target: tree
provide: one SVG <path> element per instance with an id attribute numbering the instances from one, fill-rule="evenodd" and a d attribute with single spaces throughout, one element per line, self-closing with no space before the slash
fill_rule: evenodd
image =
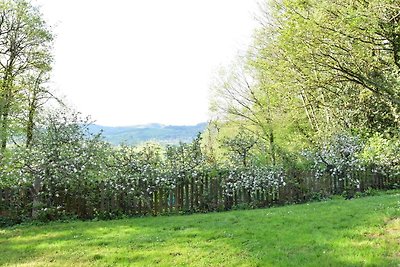
<path id="1" fill-rule="evenodd" d="M 270 11 L 267 15 L 272 23 L 266 24 L 269 29 L 258 32 L 258 51 L 255 60 L 259 69 L 292 93 L 292 97 L 300 97 L 312 128 L 319 132 L 322 126 L 332 129 L 338 126 L 350 129 L 359 127 L 359 119 L 353 120 L 353 115 L 366 105 L 370 107 L 364 111 L 385 115 L 376 119 L 387 124 L 382 128 L 389 128 L 398 123 L 399 106 L 400 102 L 399 65 L 400 42 L 399 31 L 399 0 L 371 1 L 350 1 L 346 0 L 324 1 L 311 0 L 307 1 L 289 0 L 287 1 L 270 1 Z M 372 94 L 372 101 L 365 101 L 368 93 Z M 366 128 L 375 128 L 367 125 Z"/>
<path id="2" fill-rule="evenodd" d="M 37 134 L 39 138 L 31 147 L 21 147 L 14 152 L 14 165 L 18 166 L 17 172 L 19 172 L 18 178 L 13 182 L 18 183 L 28 184 L 31 191 L 33 201 L 32 206 L 32 217 L 37 218 L 40 214 L 40 210 L 48 205 L 53 206 L 57 195 L 65 194 L 67 192 L 74 194 L 82 200 L 82 205 L 89 201 L 94 192 L 85 192 L 82 183 L 89 187 L 106 176 L 105 160 L 107 159 L 107 152 L 108 146 L 102 142 L 99 135 L 92 135 L 89 131 L 87 126 L 91 123 L 87 118 L 82 119 L 78 113 L 74 113 L 67 110 L 58 110 L 47 115 Z M 66 207 L 60 207 L 61 210 Z"/>
<path id="3" fill-rule="evenodd" d="M 234 164 L 245 168 L 250 166 L 249 165 L 251 157 L 251 151 L 253 147 L 257 144 L 257 140 L 253 137 L 248 135 L 242 130 L 239 134 L 232 138 L 226 138 L 223 143 L 228 149 L 231 153 L 231 160 Z"/>
<path id="4" fill-rule="evenodd" d="M 23 93 L 24 83 L 32 72 L 41 73 L 40 76 L 49 71 L 52 58 L 50 53 L 52 40 L 52 34 L 43 20 L 39 11 L 28 2 L 24 0 L 4 0 L 0 2 L 0 138 L 1 154 L 4 154 L 9 137 L 11 115 L 18 112 L 18 97 Z M 32 85 L 38 88 L 39 85 Z M 36 79 L 34 83 L 40 81 Z"/>
<path id="5" fill-rule="evenodd" d="M 54 100 L 63 107 L 64 106 L 63 102 L 56 97 L 51 91 L 50 89 L 45 86 L 46 83 L 49 79 L 49 69 L 38 69 L 37 71 L 33 71 L 25 76 L 21 83 L 23 86 L 22 95 L 19 99 L 20 102 L 23 103 L 20 121 L 23 128 L 25 132 L 25 146 L 28 148 L 32 146 L 34 137 L 35 125 L 41 112 L 45 104 L 50 100 Z"/>
<path id="6" fill-rule="evenodd" d="M 214 96 L 211 105 L 211 109 L 221 121 L 228 120 L 237 122 L 241 127 L 259 137 L 268 143 L 270 151 L 271 164 L 275 165 L 276 161 L 275 140 L 273 126 L 273 109 L 276 108 L 276 104 L 271 98 L 271 88 L 265 85 L 264 80 L 257 76 L 251 66 L 242 59 L 234 62 L 228 70 L 222 70 L 219 75 L 218 79 L 213 86 L 213 90 Z"/>

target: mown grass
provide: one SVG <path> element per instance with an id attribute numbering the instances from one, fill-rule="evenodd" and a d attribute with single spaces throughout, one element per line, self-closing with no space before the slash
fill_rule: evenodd
<path id="1" fill-rule="evenodd" d="M 75 221 L 64 223 L 52 223 L 45 225 L 23 225 L 0 230 L 0 265 L 11 266 L 182 266 L 400 266 L 400 193 L 396 193 L 350 200 L 339 199 L 322 202 L 265 209 L 179 216 L 151 217 L 108 221 L 88 222 Z"/>

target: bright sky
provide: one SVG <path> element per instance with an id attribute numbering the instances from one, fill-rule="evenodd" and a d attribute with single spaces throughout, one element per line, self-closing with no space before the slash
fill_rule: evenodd
<path id="1" fill-rule="evenodd" d="M 100 0 L 35 0 L 49 24 L 55 26 L 53 31 L 56 35 L 55 48 L 55 61 L 52 81 L 52 85 L 61 95 L 65 95 L 68 103 L 83 114 L 90 115 L 98 124 L 116 126 L 156 123 L 186 125 L 207 121 L 208 113 L 209 90 L 212 78 L 221 65 L 227 65 L 239 53 L 244 51 L 257 24 L 254 17 L 258 10 L 256 0 L 118 0 L 111 1 Z"/>

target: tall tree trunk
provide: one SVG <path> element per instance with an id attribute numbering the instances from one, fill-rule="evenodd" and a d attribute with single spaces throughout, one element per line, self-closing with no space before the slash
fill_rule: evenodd
<path id="1" fill-rule="evenodd" d="M 33 135 L 34 121 L 34 112 L 31 108 L 29 111 L 28 120 L 26 128 L 26 148 L 30 148 L 32 144 Z"/>
<path id="2" fill-rule="evenodd" d="M 269 134 L 269 141 L 271 157 L 272 165 L 275 166 L 276 164 L 276 152 L 274 140 L 274 134 L 272 125 L 270 125 Z"/>
<path id="3" fill-rule="evenodd" d="M 29 108 L 28 119 L 26 127 L 26 148 L 30 148 L 32 144 L 33 137 L 34 123 L 34 118 L 36 113 L 37 105 L 36 107 L 37 93 L 38 93 L 35 88 L 34 90 L 32 100 L 29 104 Z"/>
<path id="4" fill-rule="evenodd" d="M 3 92 L 1 102 L 1 110 L 0 133 L 0 151 L 1 157 L 3 157 L 6 149 L 8 140 L 9 124 L 9 117 L 11 106 L 12 99 L 13 95 L 13 85 L 12 66 L 6 67 L 4 76 L 2 80 L 2 88 Z M 13 58 L 9 59 L 9 64 L 13 64 Z"/>
<path id="5" fill-rule="evenodd" d="M 0 140 L 0 150 L 2 155 L 4 155 L 7 145 L 8 140 L 9 122 L 9 116 L 11 104 L 11 88 L 7 85 L 5 89 L 6 91 L 5 93 L 4 104 L 2 108 L 1 118 L 0 133 L 1 131 Z"/>

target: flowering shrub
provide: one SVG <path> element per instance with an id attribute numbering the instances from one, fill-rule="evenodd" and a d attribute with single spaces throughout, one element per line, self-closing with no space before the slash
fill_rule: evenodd
<path id="1" fill-rule="evenodd" d="M 307 157 L 310 161 L 316 177 L 319 178 L 325 175 L 328 175 L 342 184 L 342 187 L 353 188 L 360 188 L 360 181 L 352 175 L 357 171 L 361 171 L 365 170 L 365 165 L 363 161 L 359 156 L 363 149 L 364 145 L 360 138 L 347 134 L 343 133 L 335 135 L 319 144 L 315 150 L 311 151 L 303 151 L 303 155 Z"/>
<path id="2" fill-rule="evenodd" d="M 47 212 L 53 216 L 57 217 L 57 213 L 63 213 L 67 207 L 63 199 L 72 194 L 83 203 L 89 202 L 95 197 L 93 191 L 88 190 L 97 181 L 103 179 L 107 176 L 104 160 L 104 153 L 108 147 L 106 143 L 102 142 L 99 136 L 91 136 L 85 126 L 87 121 L 79 119 L 77 114 L 54 113 L 48 116 L 43 127 L 37 131 L 38 138 L 32 147 L 18 147 L 14 149 L 12 155 L 3 169 L 3 173 L 9 186 L 25 187 L 29 188 L 28 194 L 32 196 L 32 217 L 46 217 L 42 214 Z"/>
<path id="3" fill-rule="evenodd" d="M 225 184 L 223 185 L 225 194 L 231 197 L 235 190 L 245 189 L 252 194 L 256 193 L 258 191 L 265 192 L 269 193 L 282 187 L 286 185 L 285 176 L 283 169 L 279 168 L 271 168 L 267 167 L 253 166 L 254 167 L 247 168 L 233 169 L 229 170 L 229 175 L 227 179 Z"/>
<path id="4" fill-rule="evenodd" d="M 337 193 L 345 191 L 346 195 L 349 191 L 360 190 L 362 181 L 368 178 L 374 180 L 382 180 L 384 176 L 389 179 L 387 187 L 398 187 L 398 181 L 400 178 L 400 141 L 394 138 L 390 139 L 384 138 L 380 135 L 376 135 L 364 141 L 359 137 L 341 133 L 325 141 L 312 151 L 304 151 L 303 154 L 310 162 L 316 178 L 322 177 L 326 175 L 330 176 L 338 186 Z M 361 176 L 357 174 L 365 173 Z"/>
<path id="5" fill-rule="evenodd" d="M 43 125 L 38 131 L 37 138 L 32 147 L 15 147 L 2 159 L 0 189 L 0 215 L 18 221 L 31 217 L 42 220 L 50 220 L 66 217 L 93 218 L 111 218 L 122 215 L 158 214 L 168 212 L 184 212 L 218 210 L 244 206 L 250 207 L 271 205 L 273 203 L 283 203 L 303 201 L 321 193 L 320 189 L 329 192 L 341 193 L 360 188 L 360 182 L 356 173 L 363 173 L 367 172 L 366 164 L 373 162 L 376 170 L 390 174 L 393 179 L 392 184 L 398 181 L 398 140 L 386 141 L 377 137 L 368 141 L 366 146 L 359 138 L 348 135 L 338 135 L 321 144 L 317 149 L 304 153 L 311 162 L 313 171 L 307 172 L 275 166 L 256 165 L 249 159 L 250 151 L 255 141 L 242 138 L 227 143 L 233 153 L 227 165 L 209 165 L 202 150 L 200 137 L 188 144 L 181 144 L 164 148 L 154 143 L 148 143 L 140 147 L 112 147 L 101 140 L 101 136 L 89 134 L 86 126 L 87 120 L 81 120 L 77 114 L 53 114 L 48 117 Z M 324 182 L 327 176 L 333 179 L 334 185 Z"/>

